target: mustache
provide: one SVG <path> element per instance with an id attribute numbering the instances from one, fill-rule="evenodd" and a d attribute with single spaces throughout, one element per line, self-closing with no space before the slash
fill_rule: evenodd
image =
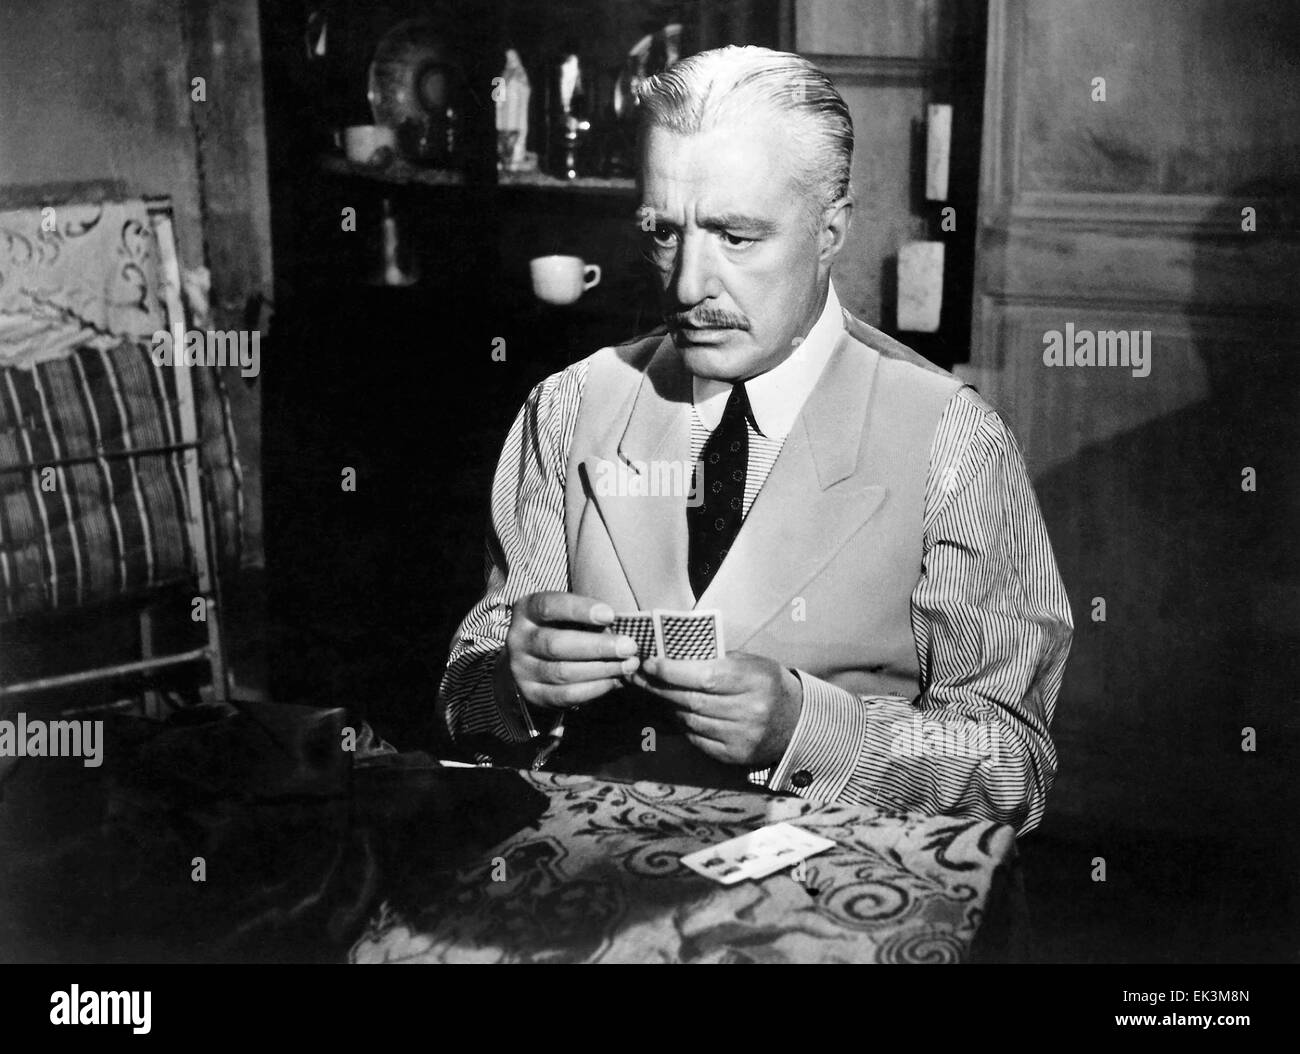
<path id="1" fill-rule="evenodd" d="M 741 315 L 715 308 L 699 308 L 684 312 L 665 312 L 663 318 L 670 329 L 692 328 L 707 329 L 721 329 L 728 328 L 748 331 L 750 327 L 748 319 Z"/>

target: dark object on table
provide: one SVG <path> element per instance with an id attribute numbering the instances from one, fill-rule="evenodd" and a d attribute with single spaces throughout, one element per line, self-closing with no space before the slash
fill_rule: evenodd
<path id="1" fill-rule="evenodd" d="M 106 715 L 104 765 L 86 769 L 78 759 L 25 759 L 4 782 L 0 818 L 0 959 L 18 961 L 337 961 L 382 896 L 397 899 L 416 874 L 428 885 L 542 815 L 547 800 L 512 771 L 441 768 L 429 757 L 380 754 L 354 764 L 342 745 L 345 711 L 270 704 L 242 704 L 239 714 L 213 707 L 181 712 L 165 723 Z"/>
<path id="2" fill-rule="evenodd" d="M 360 828 L 381 833 L 378 852 L 384 899 L 392 904 L 406 906 L 414 893 L 453 881 L 456 871 L 509 836 L 539 819 L 548 806 L 548 799 L 513 770 L 488 768 L 445 768 L 430 760 L 424 764 L 401 763 L 402 754 L 378 760 L 386 764 L 357 767 L 354 788 L 355 822 Z"/>

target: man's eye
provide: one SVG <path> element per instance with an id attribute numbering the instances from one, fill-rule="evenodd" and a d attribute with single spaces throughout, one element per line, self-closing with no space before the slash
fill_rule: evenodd
<path id="1" fill-rule="evenodd" d="M 676 232 L 670 229 L 657 228 L 651 234 L 651 238 L 656 245 L 667 247 L 675 243 L 677 237 Z"/>
<path id="2" fill-rule="evenodd" d="M 744 248 L 754 243 L 755 239 L 746 238 L 732 234 L 728 232 L 723 232 L 723 237 L 728 245 L 737 248 Z"/>

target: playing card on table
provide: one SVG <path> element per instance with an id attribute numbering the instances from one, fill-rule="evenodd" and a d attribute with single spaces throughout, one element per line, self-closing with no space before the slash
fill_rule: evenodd
<path id="1" fill-rule="evenodd" d="M 657 641 L 653 615 L 651 612 L 637 611 L 617 614 L 609 628 L 616 635 L 628 636 L 636 642 L 638 649 L 638 656 L 643 660 L 657 655 Z"/>
<path id="2" fill-rule="evenodd" d="M 835 842 L 786 823 L 766 825 L 756 831 L 727 840 L 715 846 L 683 856 L 680 861 L 690 869 L 722 884 L 730 885 L 745 880 L 765 877 L 834 846 Z"/>
<path id="3" fill-rule="evenodd" d="M 679 611 L 654 610 L 653 616 L 660 655 L 670 659 L 685 659 L 704 660 L 721 658 L 725 655 L 720 612 L 715 610 Z"/>

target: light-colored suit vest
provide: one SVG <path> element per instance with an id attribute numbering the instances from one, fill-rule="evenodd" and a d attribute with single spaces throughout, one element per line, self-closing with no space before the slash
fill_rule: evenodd
<path id="1" fill-rule="evenodd" d="M 920 678 L 908 604 L 922 569 L 922 533 L 929 454 L 942 411 L 962 383 L 889 337 L 845 314 L 845 330 L 717 574 L 697 602 L 689 588 L 685 496 L 644 477 L 640 486 L 602 486 L 599 479 L 629 481 L 640 471 L 663 481 L 674 477 L 664 465 L 689 465 L 691 381 L 670 338 L 655 335 L 592 356 L 567 467 L 565 524 L 572 591 L 604 600 L 616 610 L 717 608 L 722 614 L 726 650 L 759 653 L 857 693 L 915 696 Z"/>

